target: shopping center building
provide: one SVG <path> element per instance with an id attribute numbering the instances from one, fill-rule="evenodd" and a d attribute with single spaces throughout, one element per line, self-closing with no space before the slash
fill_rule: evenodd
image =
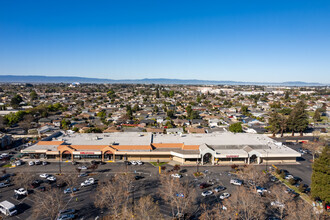
<path id="1" fill-rule="evenodd" d="M 143 132 L 139 133 L 131 132 L 118 132 L 116 133 L 90 134 L 82 134 L 78 133 L 72 134 L 59 133 L 56 137 L 49 137 L 21 151 L 26 154 L 31 158 L 46 159 L 59 159 L 63 161 L 80 161 L 97 160 L 106 162 L 111 161 L 138 160 L 147 162 L 152 161 L 166 162 L 167 161 L 175 161 L 181 164 L 195 164 L 199 162 L 202 164 L 240 164 L 244 163 L 249 164 L 254 163 L 258 164 L 263 163 L 295 163 L 297 157 L 302 156 L 298 152 L 264 135 L 242 133 L 236 134 L 228 132 L 222 133 L 198 134 L 184 134 L 180 135 L 170 134 L 155 134 Z"/>

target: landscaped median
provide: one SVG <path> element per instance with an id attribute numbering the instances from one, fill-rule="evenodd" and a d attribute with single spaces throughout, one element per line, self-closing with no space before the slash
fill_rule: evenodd
<path id="1" fill-rule="evenodd" d="M 281 177 L 281 175 L 276 173 L 277 172 L 272 172 L 272 176 L 273 175 L 277 178 L 285 185 L 289 188 L 293 190 L 295 192 L 299 194 L 302 199 L 303 199 L 311 205 L 313 205 L 313 200 L 306 194 L 302 192 L 296 187 L 290 184 L 289 181 Z"/>
<path id="2" fill-rule="evenodd" d="M 168 163 L 166 162 L 158 162 L 160 163 L 155 162 L 151 162 L 149 163 L 156 167 L 160 167 L 165 165 Z"/>

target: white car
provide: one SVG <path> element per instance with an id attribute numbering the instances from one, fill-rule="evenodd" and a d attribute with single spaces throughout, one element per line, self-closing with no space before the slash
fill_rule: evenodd
<path id="1" fill-rule="evenodd" d="M 34 162 L 33 161 L 29 161 L 29 166 L 33 166 L 34 164 Z"/>
<path id="2" fill-rule="evenodd" d="M 78 169 L 85 170 L 87 170 L 87 167 L 85 166 L 80 166 L 82 167 L 78 167 Z"/>
<path id="3" fill-rule="evenodd" d="M 0 184 L 0 188 L 7 187 L 11 186 L 9 185 L 11 184 L 1 183 Z"/>
<path id="4" fill-rule="evenodd" d="M 50 181 L 56 181 L 56 177 L 52 176 L 48 176 L 46 179 Z"/>
<path id="5" fill-rule="evenodd" d="M 286 206 L 284 204 L 278 201 L 273 201 L 272 203 L 271 201 L 271 206 L 280 207 L 278 208 L 283 208 Z"/>
<path id="6" fill-rule="evenodd" d="M 135 162 L 139 165 L 143 165 L 143 162 L 141 161 L 137 161 Z"/>
<path id="7" fill-rule="evenodd" d="M 15 160 L 15 165 L 17 166 L 21 166 L 22 165 L 22 161 L 21 160 L 17 160 L 16 162 Z"/>
<path id="8" fill-rule="evenodd" d="M 83 187 L 86 186 L 93 185 L 95 181 L 94 178 L 90 178 L 81 183 L 82 188 Z"/>
<path id="9" fill-rule="evenodd" d="M 287 176 L 286 174 L 285 179 L 288 180 L 295 178 L 290 174 L 288 175 Z"/>
<path id="10" fill-rule="evenodd" d="M 180 174 L 171 174 L 171 177 L 176 178 L 182 178 L 182 175 Z"/>
<path id="11" fill-rule="evenodd" d="M 40 160 L 36 160 L 35 163 L 35 165 L 40 165 L 41 164 Z"/>
<path id="12" fill-rule="evenodd" d="M 201 195 L 205 197 L 206 196 L 212 195 L 214 193 L 210 190 L 202 192 L 202 194 Z"/>
<path id="13" fill-rule="evenodd" d="M 257 188 L 256 186 L 257 193 L 263 194 L 264 192 L 268 192 L 267 189 L 263 188 L 258 186 Z"/>
<path id="14" fill-rule="evenodd" d="M 231 179 L 230 182 L 230 184 L 241 186 L 242 185 L 242 181 L 237 179 Z"/>
<path id="15" fill-rule="evenodd" d="M 138 163 L 135 161 L 131 161 L 132 166 L 133 165 L 137 165 Z"/>
<path id="16" fill-rule="evenodd" d="M 46 178 L 50 176 L 49 174 L 43 173 L 44 174 L 40 174 L 41 179 L 42 178 Z"/>
<path id="17" fill-rule="evenodd" d="M 222 200 L 227 198 L 231 196 L 230 195 L 229 193 L 222 193 L 219 198 L 222 199 Z"/>
<path id="18" fill-rule="evenodd" d="M 19 195 L 27 195 L 28 194 L 27 190 L 23 188 L 18 188 L 20 189 L 15 189 L 14 192 Z"/>

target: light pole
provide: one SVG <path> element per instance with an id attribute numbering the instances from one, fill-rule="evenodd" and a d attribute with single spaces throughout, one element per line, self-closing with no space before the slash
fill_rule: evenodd
<path id="1" fill-rule="evenodd" d="M 59 150 L 59 172 L 61 175 L 61 154 Z"/>

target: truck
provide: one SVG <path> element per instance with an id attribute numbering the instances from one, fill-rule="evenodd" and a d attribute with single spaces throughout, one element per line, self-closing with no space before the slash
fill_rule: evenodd
<path id="1" fill-rule="evenodd" d="M 5 200 L 6 201 L 0 202 L 0 212 L 7 216 L 12 216 L 16 214 L 17 214 L 16 206 L 13 204 Z"/>

